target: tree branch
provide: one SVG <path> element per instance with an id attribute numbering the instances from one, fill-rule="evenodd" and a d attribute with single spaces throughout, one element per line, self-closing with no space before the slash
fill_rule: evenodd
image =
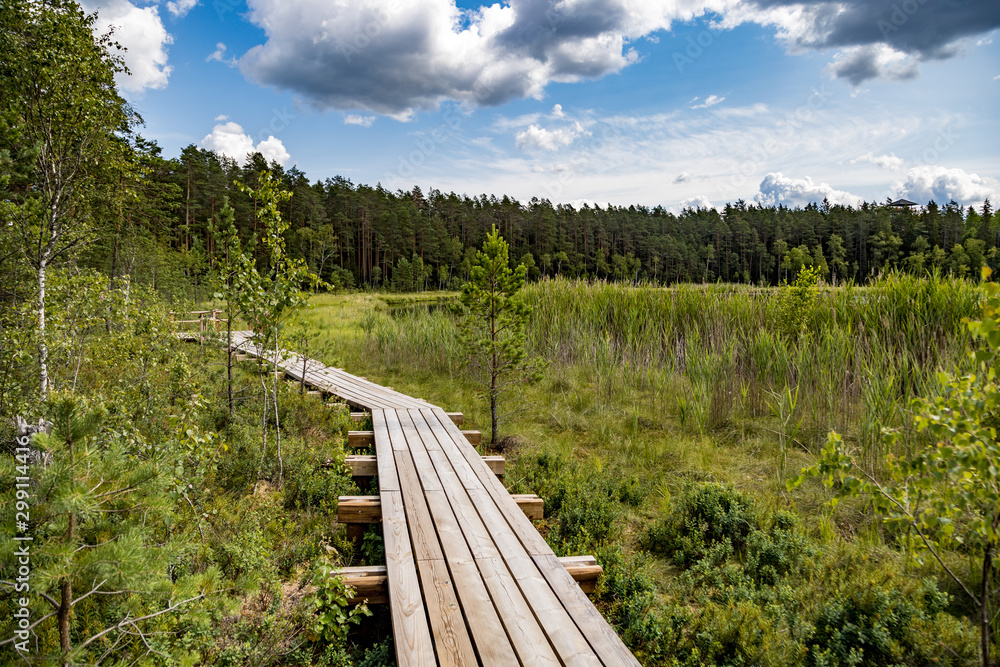
<path id="1" fill-rule="evenodd" d="M 161 615 L 175 610 L 186 604 L 193 602 L 205 597 L 204 593 L 181 602 L 175 605 L 170 605 L 166 609 L 131 620 L 125 619 L 115 625 L 104 630 L 91 637 L 78 646 L 84 648 L 101 637 L 111 632 Z"/>

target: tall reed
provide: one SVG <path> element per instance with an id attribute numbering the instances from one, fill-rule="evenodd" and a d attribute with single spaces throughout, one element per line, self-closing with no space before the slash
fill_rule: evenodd
<path id="1" fill-rule="evenodd" d="M 796 392 L 795 414 L 785 416 L 799 425 L 796 444 L 814 450 L 832 427 L 852 438 L 872 464 L 882 456 L 880 428 L 905 425 L 905 407 L 912 397 L 933 392 L 937 370 L 967 367 L 968 336 L 961 319 L 977 315 L 980 291 L 974 283 L 946 277 L 919 278 L 893 273 L 864 287 L 846 286 L 821 290 L 807 318 L 807 332 L 793 339 L 783 334 L 777 290 L 728 285 L 660 287 L 555 279 L 527 285 L 524 296 L 533 309 L 528 334 L 529 351 L 554 363 L 555 370 L 576 368 L 591 386 L 597 400 L 608 405 L 624 395 L 649 415 L 662 415 L 692 434 L 725 428 L 736 420 L 771 420 L 773 397 L 789 390 Z M 391 315 L 385 308 L 370 310 L 363 318 L 366 352 L 389 366 L 410 365 L 451 376 L 460 374 L 462 356 L 452 316 L 445 310 L 416 309 Z"/>

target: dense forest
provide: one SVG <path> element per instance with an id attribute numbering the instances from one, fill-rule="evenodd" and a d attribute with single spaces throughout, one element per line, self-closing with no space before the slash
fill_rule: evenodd
<path id="1" fill-rule="evenodd" d="M 865 282 L 884 269 L 976 275 L 981 264 L 1000 265 L 1000 224 L 987 201 L 979 211 L 950 202 L 942 207 L 932 201 L 920 209 L 894 209 L 874 203 L 855 208 L 824 203 L 800 209 L 761 206 L 738 201 L 721 210 L 687 208 L 678 215 L 660 206 L 575 207 L 535 198 L 526 203 L 504 196 L 412 191 L 389 192 L 380 186 L 356 184 L 339 176 L 313 182 L 300 170 L 267 163 L 260 154 L 248 155 L 244 165 L 191 144 L 175 159 L 164 159 L 158 147 L 137 137 L 130 141 L 134 168 L 132 179 L 122 178 L 117 195 L 122 204 L 109 218 L 111 242 L 92 250 L 91 261 L 113 274 L 128 273 L 138 280 L 161 285 L 206 281 L 218 255 L 211 224 L 225 196 L 233 202 L 244 238 L 253 238 L 254 202 L 234 186 L 237 181 L 253 186 L 260 171 L 267 170 L 294 194 L 282 213 L 290 223 L 289 249 L 330 284 L 344 287 L 385 286 L 400 290 L 453 287 L 466 277 L 474 253 L 494 224 L 511 245 L 512 256 L 528 265 L 529 277 L 557 276 L 665 283 L 722 281 L 774 285 L 794 275 L 803 265 L 816 264 L 830 282 Z"/>

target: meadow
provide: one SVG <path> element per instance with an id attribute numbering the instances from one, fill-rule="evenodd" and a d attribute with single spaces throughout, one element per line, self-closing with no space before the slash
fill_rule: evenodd
<path id="1" fill-rule="evenodd" d="M 969 368 L 969 337 L 961 320 L 978 315 L 980 288 L 965 280 L 892 274 L 863 287 L 824 288 L 806 301 L 790 299 L 782 290 L 726 285 L 659 287 L 556 279 L 529 284 L 523 294 L 533 310 L 528 332 L 529 352 L 549 363 L 541 382 L 520 386 L 504 405 L 501 450 L 509 458 L 507 483 L 514 492 L 536 492 L 547 500 L 543 533 L 560 555 L 595 553 L 607 571 L 597 602 L 645 664 L 976 664 L 976 633 L 963 599 L 935 567 L 906 560 L 896 540 L 861 500 L 829 508 L 827 491 L 816 481 L 789 493 L 784 482 L 814 460 L 830 429 L 841 433 L 871 474 L 878 475 L 885 454 L 905 455 L 923 443 L 911 424 L 909 400 L 938 392 L 937 371 Z M 387 294 L 318 295 L 304 316 L 327 362 L 464 414 L 474 427 L 488 428 L 489 412 L 465 370 L 454 316 L 447 307 L 455 293 Z M 891 453 L 880 434 L 882 427 L 901 430 Z M 960 570 L 972 567 L 962 553 L 950 553 L 949 565 Z"/>

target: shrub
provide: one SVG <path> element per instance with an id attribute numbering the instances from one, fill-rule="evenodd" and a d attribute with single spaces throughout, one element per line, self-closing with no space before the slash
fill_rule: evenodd
<path id="1" fill-rule="evenodd" d="M 712 545 L 727 540 L 735 551 L 742 552 L 752 531 L 758 528 L 757 512 L 751 500 L 730 486 L 713 483 L 708 483 L 686 488 L 679 500 L 668 516 L 648 529 L 644 538 L 644 546 L 654 553 L 669 557 L 677 566 L 688 566 L 702 559 Z"/>
<path id="2" fill-rule="evenodd" d="M 365 604 L 353 605 L 350 601 L 354 594 L 354 590 L 344 582 L 343 578 L 335 574 L 336 567 L 326 558 L 321 558 L 315 568 L 313 581 L 317 589 L 312 601 L 315 611 L 315 617 L 311 629 L 317 637 L 328 642 L 341 643 L 345 640 L 351 625 L 357 625 L 363 616 L 372 616 Z"/>
<path id="3" fill-rule="evenodd" d="M 543 452 L 519 471 L 523 478 L 511 480 L 512 493 L 532 491 L 544 498 L 548 520 L 552 527 L 546 539 L 556 551 L 566 555 L 573 553 L 592 553 L 602 545 L 621 535 L 624 512 L 623 503 L 639 505 L 645 497 L 645 488 L 641 483 L 610 470 L 571 464 L 563 457 Z"/>
<path id="4" fill-rule="evenodd" d="M 780 511 L 772 516 L 772 525 L 769 531 L 754 530 L 750 535 L 747 542 L 745 568 L 758 584 L 775 585 L 780 577 L 799 567 L 804 557 L 812 557 L 815 553 L 815 549 L 798 529 L 798 519 L 790 512 Z"/>

